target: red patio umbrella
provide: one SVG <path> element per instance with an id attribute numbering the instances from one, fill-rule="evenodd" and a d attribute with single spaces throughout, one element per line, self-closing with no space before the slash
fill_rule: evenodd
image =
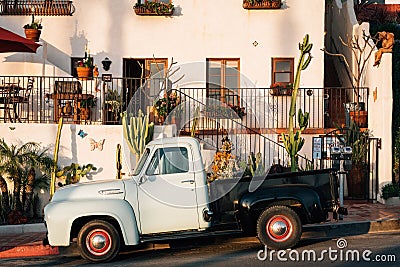
<path id="1" fill-rule="evenodd" d="M 25 52 L 36 53 L 37 48 L 41 45 L 14 33 L 5 29 L 1 27 L 0 28 L 0 53 L 17 52 Z"/>

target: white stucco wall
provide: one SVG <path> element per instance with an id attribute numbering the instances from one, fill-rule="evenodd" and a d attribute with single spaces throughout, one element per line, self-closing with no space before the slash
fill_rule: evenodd
<path id="1" fill-rule="evenodd" d="M 99 169 L 91 178 L 98 180 L 110 179 L 114 179 L 116 174 L 116 148 L 118 143 L 122 145 L 123 136 L 122 135 L 122 126 L 106 125 L 101 126 L 97 125 L 86 125 L 64 124 L 62 130 L 60 141 L 58 165 L 62 167 L 73 163 L 77 163 L 81 165 L 91 163 Z M 14 123 L 2 123 L 0 126 L 0 132 L 2 137 L 9 145 L 13 144 L 19 146 L 27 142 L 35 142 L 40 143 L 41 147 L 48 150 L 47 153 L 52 158 L 54 154 L 54 148 L 58 124 L 36 124 Z M 90 143 L 91 138 L 97 142 L 105 138 L 102 152 L 98 148 L 91 150 Z M 82 139 L 78 134 L 81 129 L 88 135 Z M 123 172 L 127 173 L 126 164 L 124 164 Z"/>
<path id="2" fill-rule="evenodd" d="M 350 49 L 344 49 L 344 48 L 339 38 L 340 36 L 345 43 L 349 38 L 351 39 L 353 35 L 353 26 L 358 24 L 354 11 L 353 2 L 351 1 L 341 1 L 337 0 L 332 3 L 331 10 L 331 21 L 328 22 L 332 25 L 331 30 L 330 36 L 333 40 L 333 43 L 332 43 L 330 39 L 326 43 L 330 43 L 328 51 L 332 53 L 339 53 L 334 48 L 333 44 L 335 44 L 340 53 L 341 53 L 348 59 L 348 63 L 352 66 L 352 54 Z M 352 87 L 352 82 L 346 69 L 344 64 L 340 63 L 341 62 L 337 59 L 334 60 L 335 65 L 338 75 L 338 77 L 343 87 Z"/>
<path id="3" fill-rule="evenodd" d="M 393 169 L 392 164 L 392 110 L 393 106 L 392 83 L 392 54 L 384 54 L 379 67 L 373 67 L 374 59 L 374 51 L 368 62 L 364 77 L 361 81 L 360 86 L 369 87 L 368 108 L 368 126 L 373 137 L 382 139 L 382 145 L 378 152 L 379 163 L 378 168 L 378 176 L 379 190 L 384 183 L 391 182 Z M 343 4 L 342 8 L 335 6 L 334 10 L 333 23 L 339 26 L 335 28 L 332 36 L 335 40 L 339 45 L 338 36 L 358 36 L 361 41 L 363 33 L 369 36 L 369 23 L 363 23 L 359 25 L 355 18 L 352 1 L 348 1 Z M 341 45 L 339 46 L 340 52 L 344 54 L 353 68 L 355 63 L 350 50 Z M 343 70 L 343 66 L 337 65 L 337 69 L 339 73 L 339 77 L 345 77 Z M 346 85 L 350 83 L 347 77 L 342 82 Z M 374 197 L 374 195 L 370 191 L 370 197 Z M 371 177 L 374 183 L 376 177 Z M 343 20 L 347 23 L 342 24 Z M 373 165 L 378 162 L 372 162 Z M 367 48 L 366 54 L 369 52 Z"/>
<path id="4" fill-rule="evenodd" d="M 110 72 L 116 77 L 122 76 L 122 58 L 168 58 L 170 63 L 172 57 L 180 64 L 196 61 L 205 62 L 206 58 L 240 58 L 240 70 L 253 81 L 257 87 L 268 87 L 271 83 L 271 57 L 298 57 L 298 43 L 308 32 L 314 45 L 313 54 L 313 62 L 302 77 L 302 86 L 323 87 L 323 54 L 317 50 L 323 47 L 324 37 L 324 2 L 317 0 L 287 0 L 280 10 L 247 10 L 242 8 L 242 0 L 191 0 L 174 0 L 175 12 L 172 17 L 156 16 L 136 16 L 133 9 L 134 1 L 123 0 L 116 2 L 109 0 L 87 0 L 83 1 L 74 1 L 76 11 L 73 16 L 55 17 L 41 17 L 43 26 L 41 41 L 44 45 L 38 49 L 38 55 L 23 55 L 16 59 L 16 55 L 0 54 L 0 73 L 27 74 L 31 71 L 41 76 L 44 72 L 40 64 L 35 68 L 22 66 L 10 68 L 12 61 L 41 62 L 45 59 L 62 70 L 69 69 L 69 56 L 84 56 L 84 45 L 88 42 L 91 54 L 98 65 L 107 56 L 113 61 Z M 26 16 L 2 16 L 0 20 L 1 26 L 24 36 L 22 26 L 31 20 Z M 45 75 L 63 72 L 48 67 L 45 71 Z M 257 47 L 253 46 L 253 41 L 257 41 Z"/>

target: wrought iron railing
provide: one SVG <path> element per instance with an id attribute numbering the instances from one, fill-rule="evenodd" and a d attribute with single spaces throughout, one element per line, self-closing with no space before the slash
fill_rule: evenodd
<path id="1" fill-rule="evenodd" d="M 72 1 L 58 0 L 46 1 L 48 0 L 20 0 L 16 1 L 10 0 L 0 0 L 0 15 L 32 15 L 32 14 L 40 16 L 71 16 L 75 12 L 75 8 Z"/>
<path id="2" fill-rule="evenodd" d="M 205 148 L 216 150 L 220 149 L 224 138 L 228 137 L 232 144 L 232 153 L 240 167 L 243 171 L 250 164 L 249 157 L 258 157 L 260 166 L 264 166 L 258 170 L 268 172 L 270 167 L 275 164 L 279 164 L 285 167 L 289 165 L 287 154 L 283 145 L 276 140 L 276 132 L 271 130 L 263 132 L 249 126 L 236 114 L 235 110 L 226 107 L 215 109 L 220 103 L 217 101 L 210 101 L 210 99 L 206 102 L 202 99 L 195 96 L 191 96 L 180 90 L 173 89 L 168 93 L 176 93 L 180 100 L 181 104 L 168 115 L 165 122 L 168 124 L 174 121 L 181 134 L 189 132 L 203 143 Z M 304 169 L 308 166 L 312 166 L 312 161 L 299 154 L 299 166 Z M 198 125 L 195 125 L 195 118 L 199 119 Z"/>
<path id="3" fill-rule="evenodd" d="M 161 80 L 154 79 L 146 82 L 142 79 L 128 78 L 112 78 L 110 82 L 102 81 L 100 77 L 84 80 L 80 80 L 70 77 L 56 77 L 34 76 L 27 102 L 14 104 L 15 108 L 10 108 L 9 114 L 4 114 L 4 109 L 0 109 L 0 121 L 6 122 L 11 120 L 25 122 L 48 123 L 56 122 L 60 116 L 64 116 L 67 123 L 104 124 L 120 124 L 120 113 L 126 110 L 131 100 L 132 106 L 139 107 L 151 115 L 151 119 L 157 123 L 157 114 L 153 107 L 155 101 L 160 95 L 159 89 L 163 86 Z M 360 88 L 359 106 L 364 103 L 361 110 L 355 107 L 357 102 L 354 96 L 353 88 L 300 88 L 297 99 L 297 107 L 310 114 L 309 129 L 335 128 L 339 126 L 348 125 L 350 120 L 362 115 L 362 110 L 368 110 L 368 88 Z M 234 120 L 240 120 L 242 124 L 261 133 L 267 134 L 280 132 L 288 127 L 288 116 L 290 104 L 290 96 L 284 95 L 271 95 L 271 88 L 243 88 L 237 89 L 224 90 L 224 95 L 220 99 L 230 104 L 237 111 L 241 110 L 244 114 L 239 114 Z M 207 88 L 179 88 L 179 92 L 191 97 L 186 100 L 188 105 L 192 104 L 193 100 L 200 101 L 204 107 L 201 111 L 203 118 L 205 114 L 218 113 L 219 111 L 209 105 L 210 101 L 207 97 Z M 28 86 L 29 76 L 0 76 L 0 89 L 7 84 L 15 84 L 20 97 Z M 209 131 L 214 129 L 214 124 L 204 119 L 199 124 L 199 130 Z M 79 113 L 86 105 L 91 107 L 90 116 L 86 117 Z M 143 93 L 132 98 L 140 86 L 144 86 Z M 190 127 L 182 127 L 185 131 L 190 132 Z M 0 97 L 7 98 L 3 90 Z M 74 109 L 67 108 L 68 101 Z M 9 103 L 2 103 L 3 107 L 7 104 L 13 106 Z M 14 110 L 18 116 L 14 116 Z M 94 99 L 94 102 L 87 99 Z"/>

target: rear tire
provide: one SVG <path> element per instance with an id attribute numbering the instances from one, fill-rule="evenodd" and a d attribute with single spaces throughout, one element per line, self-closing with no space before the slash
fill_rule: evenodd
<path id="1" fill-rule="evenodd" d="M 80 255 L 84 258 L 93 262 L 105 262 L 110 261 L 119 253 L 120 245 L 120 238 L 118 232 L 113 225 L 108 222 L 100 220 L 96 220 L 89 222 L 83 226 L 78 235 L 77 244 L 79 249 Z"/>
<path id="2" fill-rule="evenodd" d="M 279 250 L 284 249 L 290 248 L 296 245 L 300 239 L 302 231 L 300 218 L 295 211 L 290 208 L 286 206 L 274 206 L 265 210 L 261 214 L 257 222 L 257 235 L 262 244 L 263 244 L 270 248 Z"/>

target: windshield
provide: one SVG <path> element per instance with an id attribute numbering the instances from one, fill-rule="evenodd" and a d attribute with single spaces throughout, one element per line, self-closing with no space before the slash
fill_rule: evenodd
<path id="1" fill-rule="evenodd" d="M 136 176 L 140 173 L 149 155 L 150 151 L 148 148 L 144 151 L 144 152 L 140 159 L 140 160 L 137 166 L 136 167 L 134 172 L 133 175 Z"/>

